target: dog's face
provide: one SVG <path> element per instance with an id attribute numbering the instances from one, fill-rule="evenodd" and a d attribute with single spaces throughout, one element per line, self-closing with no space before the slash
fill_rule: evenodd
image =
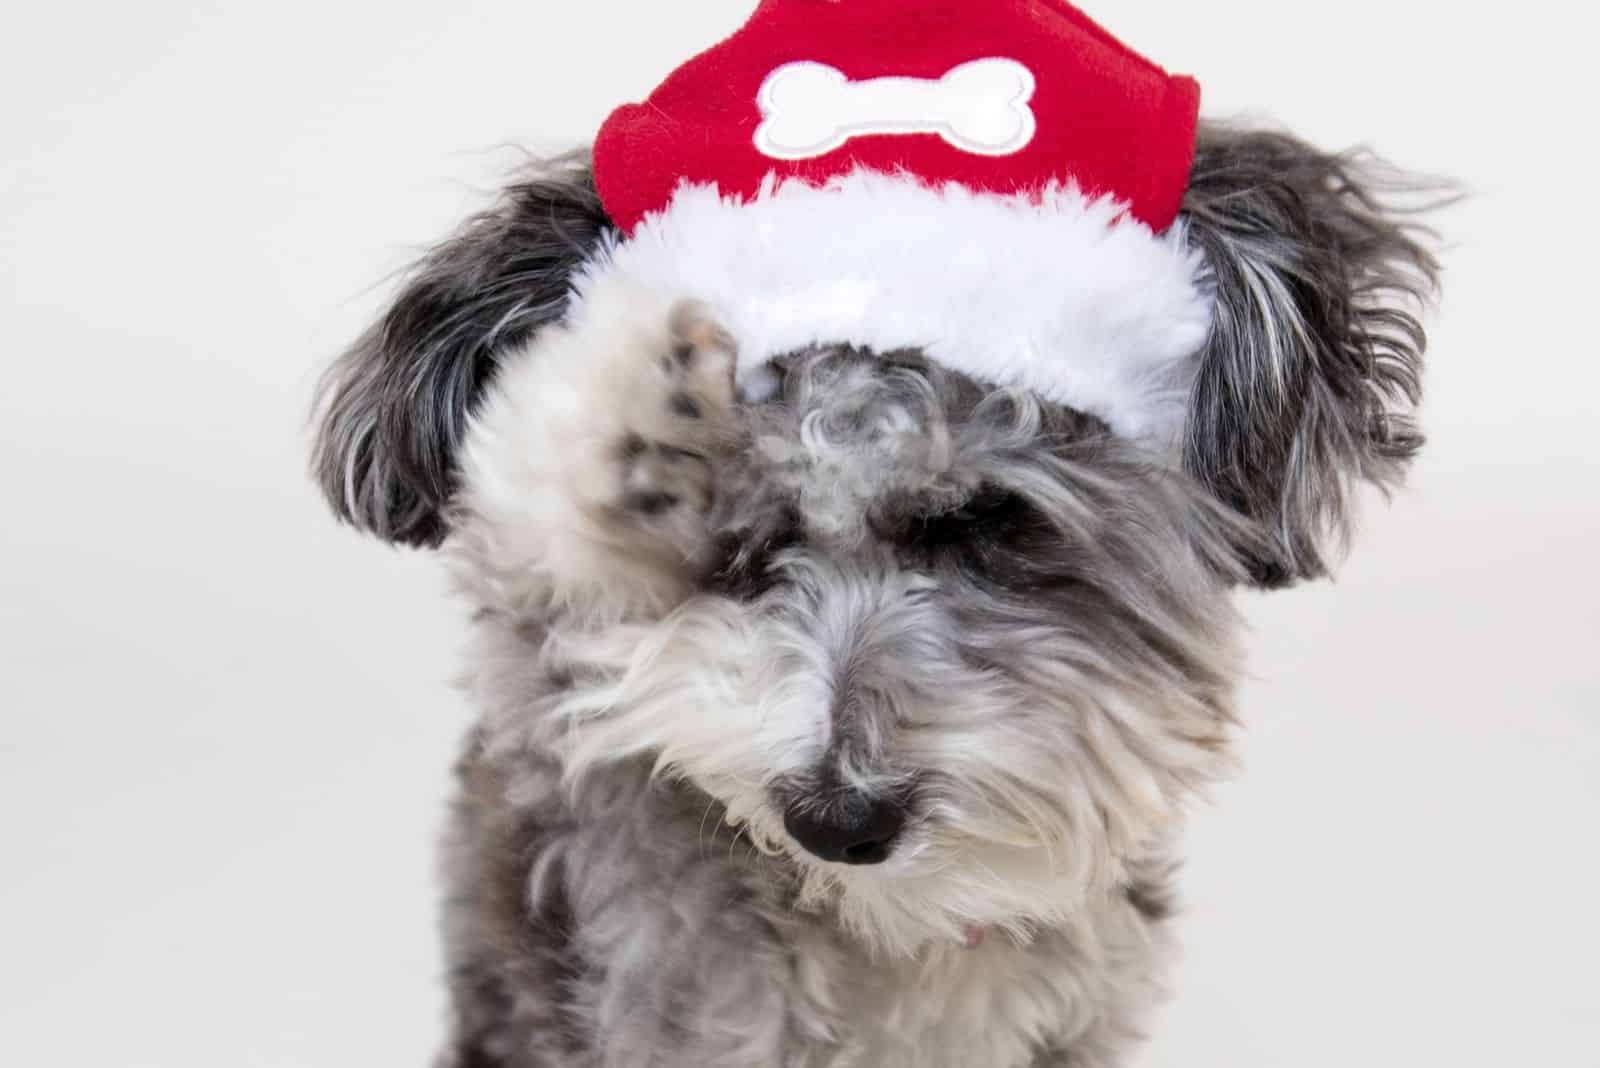
<path id="1" fill-rule="evenodd" d="M 741 656 L 760 666 L 739 720 L 723 723 L 732 744 L 707 751 L 706 775 L 689 759 L 683 770 L 747 821 L 756 840 L 798 862 L 810 895 L 837 899 L 846 922 L 895 949 L 970 929 L 1058 921 L 1085 893 L 1127 876 L 1121 864 L 1159 836 L 1189 792 L 1220 770 L 1235 668 L 1228 592 L 1234 524 L 1202 494 L 1112 437 L 1100 421 L 944 371 L 916 356 L 823 348 L 788 360 L 779 397 L 751 412 L 751 440 L 727 471 L 714 524 L 723 549 L 709 585 L 749 636 Z"/>
<path id="2" fill-rule="evenodd" d="M 608 680 L 597 690 L 570 684 L 533 701 L 535 744 L 561 752 L 569 775 L 594 774 L 627 757 L 647 758 L 705 791 L 756 846 L 794 861 L 806 898 L 835 905 L 853 929 L 896 951 L 979 927 L 1058 921 L 1087 892 L 1112 886 L 1133 858 L 1169 825 L 1185 796 L 1220 770 L 1235 666 L 1229 588 L 1239 573 L 1231 548 L 1242 526 L 1190 483 L 1113 437 L 1101 422 L 1015 391 L 983 386 L 907 352 L 879 354 L 825 346 L 784 359 L 778 395 L 738 409 L 723 448 L 697 450 L 712 466 L 712 502 L 692 592 L 663 623 L 609 621 L 595 633 L 552 622 L 566 673 Z M 527 413 L 543 410 L 550 383 L 509 368 L 468 437 L 452 563 L 481 609 L 514 624 L 524 616 L 507 605 L 542 601 L 518 584 L 505 547 L 527 545 L 534 514 L 518 508 L 548 476 L 528 473 Z M 608 321 L 515 357 L 543 370 L 572 354 L 598 365 L 618 339 Z M 599 528 L 628 538 L 628 523 L 671 525 L 690 495 L 670 507 L 652 501 L 648 515 L 601 518 Z M 526 728 L 529 706 L 516 706 L 504 722 Z M 522 698 L 541 689 L 537 681 L 510 685 Z M 509 687 L 499 681 L 484 695 L 490 704 Z M 652 370 L 668 345 L 638 361 Z M 542 540 L 520 560 L 549 556 Z M 614 571 L 591 581 L 635 583 Z M 571 435 L 567 463 L 584 447 Z"/>
<path id="3" fill-rule="evenodd" d="M 497 744 L 553 751 L 574 780 L 641 758 L 696 785 L 755 846 L 785 860 L 804 900 L 833 908 L 850 929 L 894 952 L 994 925 L 1019 931 L 1065 918 L 1085 894 L 1111 889 L 1162 842 L 1191 793 L 1223 770 L 1236 658 L 1230 591 L 1240 584 L 1278 585 L 1324 572 L 1322 544 L 1342 528 L 1351 480 L 1391 481 L 1418 442 L 1408 423 L 1422 338 L 1396 300 L 1422 291 L 1434 270 L 1426 253 L 1382 212 L 1350 162 L 1275 136 L 1212 131 L 1203 140 L 1186 222 L 1212 268 L 1218 314 L 1200 366 L 1181 460 L 1116 437 L 1098 418 L 949 372 L 912 351 L 880 353 L 826 344 L 781 358 L 777 393 L 757 403 L 735 402 L 716 323 L 630 301 L 568 315 L 565 284 L 607 237 L 582 164 L 526 184 L 427 260 L 391 315 L 347 356 L 331 380 L 318 462 L 331 499 L 345 516 L 396 541 L 442 542 L 483 627 L 474 686 Z"/>

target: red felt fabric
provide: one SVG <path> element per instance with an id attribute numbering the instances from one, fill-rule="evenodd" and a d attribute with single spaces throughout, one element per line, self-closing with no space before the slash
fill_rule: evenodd
<path id="1" fill-rule="evenodd" d="M 630 232 L 646 213 L 665 207 L 680 182 L 715 183 L 725 195 L 753 196 L 768 175 L 821 182 L 860 167 L 891 173 L 905 171 L 935 185 L 954 181 L 981 192 L 1008 193 L 1036 190 L 1052 180 L 1074 179 L 1091 194 L 1110 193 L 1129 203 L 1131 214 L 1161 232 L 1176 218 L 1192 165 L 1200 90 L 1192 78 L 1171 76 L 1124 45 L 1063 0 L 765 0 L 747 24 L 731 37 L 680 67 L 642 104 L 625 105 L 607 118 L 595 145 L 596 178 L 603 202 L 616 224 Z M 932 133 L 859 136 L 824 157 L 794 161 L 772 160 L 755 149 L 754 134 L 762 119 L 756 97 L 768 74 L 785 63 L 807 60 L 829 64 L 856 81 L 892 75 L 936 79 L 962 63 L 989 57 L 1011 58 L 1031 68 L 1038 85 L 1032 104 L 1039 128 L 1032 142 L 1012 156 L 990 157 L 965 153 Z"/>

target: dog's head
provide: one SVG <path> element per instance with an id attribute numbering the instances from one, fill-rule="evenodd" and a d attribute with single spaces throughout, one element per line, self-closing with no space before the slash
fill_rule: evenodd
<path id="1" fill-rule="evenodd" d="M 762 849 L 789 859 L 806 899 L 836 907 L 846 925 L 895 950 L 983 925 L 1025 929 L 1064 916 L 1087 893 L 1114 887 L 1172 826 L 1186 798 L 1225 768 L 1236 658 L 1230 592 L 1242 583 L 1272 588 L 1323 575 L 1350 522 L 1357 483 L 1392 486 L 1421 441 L 1412 423 L 1424 346 L 1416 306 L 1432 287 L 1436 263 L 1390 206 L 1410 188 L 1364 156 L 1324 154 L 1286 135 L 1206 126 L 1177 232 L 1201 256 L 1212 313 L 1209 336 L 1194 357 L 1180 439 L 1161 448 L 1117 433 L 1098 416 L 948 369 L 918 350 L 868 351 L 843 342 L 811 345 L 778 358 L 776 392 L 738 409 L 738 444 L 720 462 L 693 594 L 667 618 L 563 631 L 547 597 L 534 596 L 480 546 L 515 542 L 536 513 L 473 506 L 517 483 L 511 421 L 541 407 L 506 395 L 543 380 L 514 370 L 540 359 L 545 334 L 601 354 L 620 334 L 594 315 L 572 319 L 573 281 L 618 243 L 581 157 L 541 170 L 424 260 L 388 314 L 334 367 L 325 390 L 315 468 L 338 515 L 395 543 L 446 544 L 494 638 L 492 717 L 504 733 L 557 751 L 574 777 L 642 756 L 698 786 Z M 565 687 L 528 682 L 533 646 L 562 659 Z"/>

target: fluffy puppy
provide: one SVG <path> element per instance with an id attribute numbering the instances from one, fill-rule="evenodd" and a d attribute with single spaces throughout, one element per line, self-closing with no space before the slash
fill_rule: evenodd
<path id="1" fill-rule="evenodd" d="M 1177 231 L 1203 259 L 1214 319 L 1197 363 L 1181 443 L 1160 448 L 1114 435 L 1097 416 L 947 370 L 916 349 L 880 353 L 826 342 L 781 357 L 771 395 L 752 402 L 735 388 L 736 341 L 691 293 L 670 300 L 603 269 L 618 241 L 581 155 L 536 167 L 417 266 L 388 312 L 329 372 L 322 399 L 315 471 L 340 517 L 392 543 L 441 547 L 472 617 L 464 686 L 481 714 L 459 763 L 460 790 L 445 848 L 445 931 L 456 1025 L 444 1063 L 475 1068 L 678 1066 L 1097 1068 L 1123 1063 L 1167 971 L 1175 843 L 1186 803 L 1227 769 L 1238 654 L 1232 591 L 1320 577 L 1348 524 L 1357 482 L 1393 486 L 1421 441 L 1413 423 L 1424 344 L 1416 307 L 1432 287 L 1437 265 L 1395 208 L 1414 188 L 1364 155 L 1328 155 L 1282 134 L 1206 125 Z"/>

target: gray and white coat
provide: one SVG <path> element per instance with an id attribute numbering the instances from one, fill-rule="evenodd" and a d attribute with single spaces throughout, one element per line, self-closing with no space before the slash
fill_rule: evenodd
<path id="1" fill-rule="evenodd" d="M 321 396 L 315 470 L 337 514 L 388 541 L 439 548 L 471 613 L 464 686 L 480 714 L 458 763 L 460 789 L 444 851 L 444 928 L 456 1022 L 444 1062 L 462 1068 L 979 1068 L 1102 1068 L 1123 1063 L 1162 993 L 1171 954 L 1172 876 L 1185 805 L 1227 771 L 1240 657 L 1233 591 L 1322 577 L 1350 524 L 1358 483 L 1395 486 L 1416 448 L 1423 336 L 1418 317 L 1438 271 L 1405 207 L 1420 187 L 1361 154 L 1326 154 L 1284 134 L 1205 124 L 1177 236 L 1203 256 L 1212 323 L 1195 363 L 1180 438 L 1160 448 L 1117 433 L 1097 414 L 952 371 L 916 348 L 874 351 L 838 338 L 782 354 L 769 395 L 753 402 L 734 385 L 738 344 L 710 305 L 611 285 L 576 299 L 573 280 L 607 262 L 618 243 L 582 155 L 539 165 L 417 265 L 388 312 L 331 369 Z"/>

